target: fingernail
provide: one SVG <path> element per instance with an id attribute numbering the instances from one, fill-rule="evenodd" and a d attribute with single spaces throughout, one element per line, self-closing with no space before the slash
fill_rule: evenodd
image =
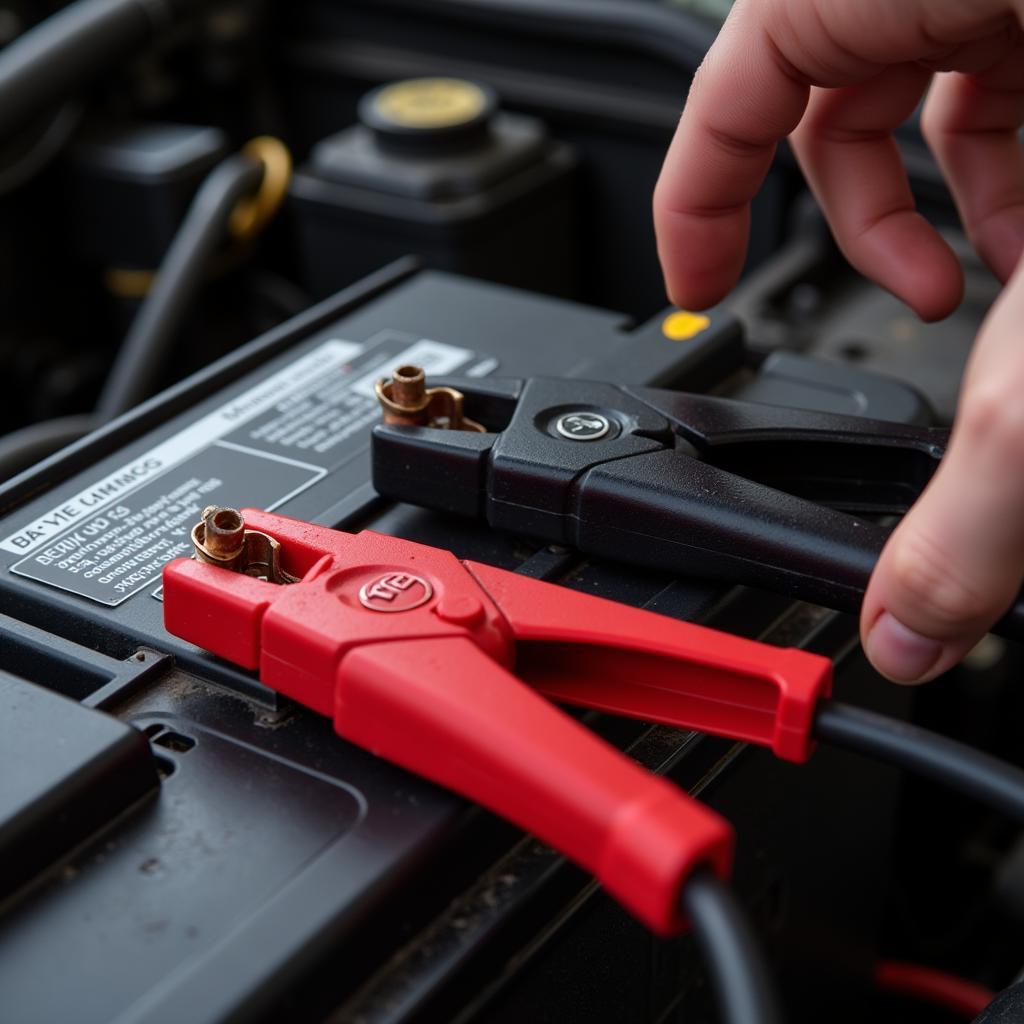
<path id="1" fill-rule="evenodd" d="M 923 636 L 910 629 L 888 612 L 882 612 L 868 634 L 865 644 L 865 651 L 870 661 L 878 671 L 893 681 L 907 683 L 918 682 L 933 668 L 943 653 L 943 646 L 941 642 Z"/>

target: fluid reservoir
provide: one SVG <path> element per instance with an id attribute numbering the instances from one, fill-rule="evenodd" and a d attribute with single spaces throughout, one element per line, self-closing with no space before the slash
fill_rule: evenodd
<path id="1" fill-rule="evenodd" d="M 577 161 L 570 147 L 550 138 L 543 123 L 535 118 L 500 110 L 495 92 L 483 84 L 460 79 L 435 77 L 403 80 L 374 89 L 359 102 L 359 122 L 318 142 L 292 181 L 291 195 L 307 286 L 318 295 L 328 294 L 401 255 L 417 254 L 426 265 L 565 296 L 574 295 L 577 265 L 572 208 L 572 181 Z"/>

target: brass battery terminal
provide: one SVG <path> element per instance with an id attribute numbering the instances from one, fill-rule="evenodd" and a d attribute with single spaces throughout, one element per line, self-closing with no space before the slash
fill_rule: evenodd
<path id="1" fill-rule="evenodd" d="M 281 545 L 277 540 L 262 532 L 246 529 L 244 519 L 237 509 L 209 505 L 203 510 L 201 521 L 193 527 L 191 535 L 195 560 L 279 584 L 290 584 L 298 582 L 298 578 L 284 571 L 280 566 Z"/>
<path id="2" fill-rule="evenodd" d="M 405 365 L 396 369 L 390 379 L 381 378 L 375 385 L 375 391 L 382 408 L 384 422 L 391 425 L 422 426 L 464 431 L 485 432 L 485 427 L 463 415 L 464 394 L 447 386 L 427 388 L 424 370 L 419 366 Z"/>

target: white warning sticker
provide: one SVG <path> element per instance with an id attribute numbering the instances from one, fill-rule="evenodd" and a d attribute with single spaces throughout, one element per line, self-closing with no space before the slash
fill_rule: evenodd
<path id="1" fill-rule="evenodd" d="M 73 496 L 0 542 L 0 548 L 13 553 L 30 553 L 80 520 L 109 506 L 160 473 L 182 462 L 278 403 L 283 393 L 296 391 L 305 385 L 322 380 L 322 375 L 338 369 L 362 352 L 363 346 L 352 342 L 331 339 L 292 365 L 274 375 L 133 461 L 123 466 L 102 480 Z"/>
<path id="2" fill-rule="evenodd" d="M 114 606 L 158 579 L 165 563 L 190 552 L 189 531 L 204 505 L 221 503 L 273 510 L 312 486 L 366 447 L 368 430 L 380 415 L 372 384 L 387 368 L 415 361 L 432 374 L 446 374 L 477 360 L 472 350 L 386 331 L 362 344 L 332 337 L 292 363 L 93 484 L 57 504 L 1 541 L 0 548 L 21 556 L 9 571 Z"/>

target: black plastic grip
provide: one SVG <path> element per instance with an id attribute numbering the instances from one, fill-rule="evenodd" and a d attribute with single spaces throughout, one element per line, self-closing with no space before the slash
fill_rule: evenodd
<path id="1" fill-rule="evenodd" d="M 566 519 L 576 533 L 565 540 L 589 553 L 661 569 L 761 587 L 832 608 L 857 613 L 869 579 L 890 531 L 884 526 L 772 488 L 694 459 L 681 460 L 675 452 L 665 450 L 603 464 L 592 469 L 577 486 L 575 507 Z M 1019 600 L 994 631 L 1015 639 L 1024 639 L 1024 601 Z"/>

